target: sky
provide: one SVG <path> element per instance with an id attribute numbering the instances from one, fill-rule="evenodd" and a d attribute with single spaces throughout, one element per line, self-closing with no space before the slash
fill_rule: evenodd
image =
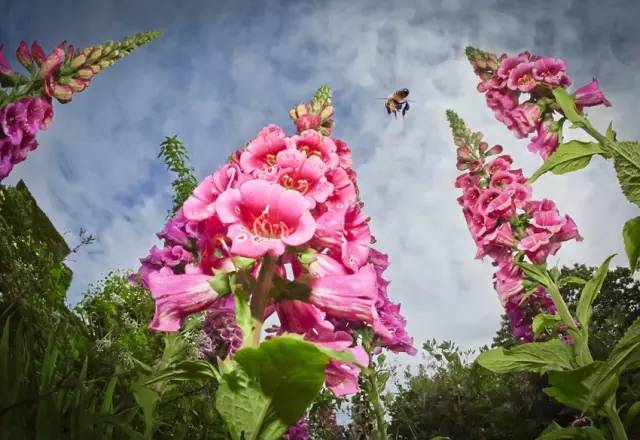
<path id="1" fill-rule="evenodd" d="M 48 50 L 64 39 L 79 47 L 157 28 L 163 37 L 99 74 L 88 88 L 66 105 L 56 105 L 53 124 L 39 135 L 40 147 L 15 169 L 5 183 L 13 184 L 22 178 L 59 231 L 74 245 L 81 226 L 98 238 L 68 260 L 75 275 L 67 302 L 74 305 L 88 286 L 115 269 L 134 269 L 153 244 L 171 206 L 170 175 L 156 156 L 164 136 L 177 135 L 188 146 L 198 179 L 212 173 L 234 149 L 243 146 L 265 125 L 276 122 L 290 132 L 295 130 L 286 112 L 295 104 L 308 100 L 318 86 L 327 83 L 333 86 L 336 126 L 333 134 L 351 144 L 361 192 L 379 248 L 390 255 L 390 294 L 401 305 L 417 347 L 430 338 L 453 340 L 466 349 L 489 344 L 499 324 L 501 309 L 492 287 L 490 262 L 474 260 L 475 250 L 457 203 L 455 154 L 444 112 L 452 107 L 491 144 L 501 143 L 528 175 L 540 165 L 540 159 L 526 150 L 526 141 L 517 141 L 493 116 L 476 90 L 476 79 L 464 56 L 464 46 L 471 45 L 499 53 L 531 52 L 565 59 L 576 87 L 596 76 L 614 107 L 589 110 L 590 119 L 603 131 L 611 119 L 621 139 L 640 139 L 636 104 L 640 82 L 640 3 L 632 1 L 417 1 L 413 2 L 327 1 L 157 1 L 0 1 L 0 41 L 10 53 L 21 40 L 39 40 Z M 596 266 L 609 254 L 619 253 L 613 264 L 626 265 L 621 237 L 622 224 L 639 212 L 621 196 L 611 162 L 595 159 L 587 170 L 564 176 L 545 175 L 534 186 L 535 198 L 553 197 L 561 211 L 573 216 L 585 241 L 566 244 L 551 262 L 568 265 L 578 262 Z M 411 90 L 412 107 L 405 120 L 389 118 L 379 98 L 403 86 Z M 414 362 L 404 355 L 399 362 Z"/>

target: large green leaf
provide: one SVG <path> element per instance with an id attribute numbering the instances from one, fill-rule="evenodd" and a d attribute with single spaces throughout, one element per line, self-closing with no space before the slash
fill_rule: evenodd
<path id="1" fill-rule="evenodd" d="M 581 325 L 584 330 L 584 339 L 586 340 L 588 336 L 588 327 L 593 311 L 593 303 L 599 294 L 605 279 L 608 273 L 610 261 L 616 255 L 612 255 L 605 259 L 605 260 L 592 277 L 585 285 L 582 290 L 576 310 L 576 316 Z"/>
<path id="2" fill-rule="evenodd" d="M 530 343 L 519 345 L 507 350 L 501 347 L 481 353 L 476 360 L 483 367 L 497 373 L 522 372 L 534 372 L 543 373 L 551 371 L 559 371 L 568 370 L 573 367 L 573 357 L 572 350 L 568 345 L 557 339 L 551 341 Z"/>
<path id="3" fill-rule="evenodd" d="M 545 267 L 542 266 L 524 262 L 516 262 L 517 265 L 524 271 L 526 276 L 530 279 L 534 281 L 539 283 L 544 286 L 548 286 L 551 281 Z"/>
<path id="4" fill-rule="evenodd" d="M 636 142 L 608 142 L 607 146 L 613 150 L 614 163 L 618 178 L 622 191 L 629 201 L 640 206 L 640 143 Z"/>
<path id="5" fill-rule="evenodd" d="M 579 112 L 578 112 L 574 98 L 562 87 L 557 87 L 553 89 L 553 94 L 556 100 L 556 102 L 561 109 L 567 119 L 574 124 L 579 125 L 588 124 L 587 119 Z"/>
<path id="6" fill-rule="evenodd" d="M 281 336 L 263 342 L 258 348 L 245 348 L 237 352 L 232 361 L 227 362 L 216 397 L 216 407 L 225 420 L 234 439 L 252 440 L 257 439 L 279 439 L 289 426 L 297 421 L 320 390 L 324 380 L 324 371 L 330 359 L 329 355 L 318 349 L 315 345 L 290 336 Z"/>
<path id="7" fill-rule="evenodd" d="M 560 316 L 556 314 L 552 314 L 540 313 L 533 318 L 532 327 L 533 332 L 536 337 L 546 329 L 551 329 L 555 327 L 561 320 Z"/>
<path id="8" fill-rule="evenodd" d="M 529 179 L 529 183 L 532 183 L 545 173 L 550 172 L 558 175 L 567 173 L 584 168 L 589 164 L 593 156 L 604 152 L 599 143 L 586 142 L 574 140 L 559 145 L 557 149 L 544 163 Z"/>
<path id="9" fill-rule="evenodd" d="M 624 418 L 624 425 L 626 429 L 628 429 L 632 426 L 633 422 L 640 413 L 640 401 L 636 401 L 628 409 Z"/>
<path id="10" fill-rule="evenodd" d="M 618 342 L 611 352 L 607 360 L 605 374 L 618 374 L 627 369 L 631 369 L 640 368 L 640 318 L 638 318 L 630 326 L 623 337 Z"/>
<path id="11" fill-rule="evenodd" d="M 640 256 L 640 217 L 636 217 L 626 222 L 623 229 L 623 236 L 626 254 L 627 254 L 631 271 L 634 272 L 638 267 Z"/>
<path id="12" fill-rule="evenodd" d="M 617 388 L 617 379 L 615 376 L 607 383 L 608 387 L 602 387 L 595 393 L 595 388 L 605 363 L 601 361 L 597 361 L 580 368 L 574 370 L 564 371 L 553 371 L 548 373 L 549 381 L 549 387 L 542 389 L 546 394 L 552 397 L 562 404 L 584 411 L 594 407 L 598 407 L 602 405 L 610 398 Z"/>

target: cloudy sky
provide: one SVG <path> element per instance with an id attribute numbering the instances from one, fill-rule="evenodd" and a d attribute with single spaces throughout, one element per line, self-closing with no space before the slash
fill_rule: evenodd
<path id="1" fill-rule="evenodd" d="M 67 105 L 56 105 L 53 125 L 40 136 L 40 148 L 14 170 L 7 183 L 23 178 L 55 225 L 75 244 L 74 234 L 82 226 L 99 238 L 97 242 L 73 257 L 74 280 L 68 302 L 76 303 L 87 286 L 115 268 L 137 268 L 137 259 L 146 254 L 170 207 L 170 176 L 156 156 L 164 136 L 177 134 L 189 148 L 197 176 L 201 179 L 220 165 L 231 151 L 242 145 L 267 123 L 277 123 L 293 131 L 287 112 L 292 105 L 307 99 L 323 82 L 333 85 L 337 124 L 335 134 L 352 144 L 363 198 L 381 249 L 391 254 L 391 294 L 403 303 L 409 329 L 419 346 L 426 338 L 453 339 L 465 348 L 489 343 L 499 323 L 500 307 L 491 286 L 491 265 L 473 259 L 474 248 L 455 199 L 455 155 L 443 111 L 452 107 L 492 143 L 501 143 L 530 174 L 540 163 L 493 118 L 476 89 L 476 80 L 464 57 L 463 47 L 472 45 L 500 53 L 525 50 L 565 58 L 576 86 L 597 77 L 614 106 L 589 113 L 602 130 L 612 118 L 621 139 L 640 139 L 636 101 L 640 96 L 640 29 L 635 22 L 640 14 L 638 2 L 563 1 L 456 1 L 374 2 L 181 1 L 0 1 L 0 42 L 13 49 L 22 40 L 40 40 L 48 49 L 65 39 L 79 47 L 151 29 L 161 29 L 163 37 L 100 74 L 88 89 Z M 564 264 L 579 262 L 597 264 L 612 252 L 622 253 L 621 226 L 638 211 L 620 195 L 611 164 L 597 158 L 588 169 L 568 176 L 544 176 L 534 188 L 536 198 L 553 197 L 564 212 L 573 216 L 586 240 L 565 245 L 554 261 Z M 392 120 L 376 99 L 399 87 L 409 87 L 415 104 L 405 120 Z"/>

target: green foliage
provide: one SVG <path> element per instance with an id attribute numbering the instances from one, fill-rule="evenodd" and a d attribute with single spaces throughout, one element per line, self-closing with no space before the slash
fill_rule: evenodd
<path id="1" fill-rule="evenodd" d="M 566 118 L 575 125 L 584 127 L 589 124 L 588 120 L 577 110 L 576 104 L 574 98 L 562 87 L 557 87 L 553 89 L 553 94 L 556 100 L 556 102 L 561 109 Z"/>
<path id="2" fill-rule="evenodd" d="M 573 357 L 571 348 L 566 344 L 558 339 L 554 339 L 546 342 L 530 343 L 517 345 L 508 350 L 501 347 L 495 348 L 491 350 L 482 352 L 477 358 L 477 362 L 485 368 L 497 373 L 522 372 L 532 372 L 545 373 L 551 371 L 559 371 L 571 369 L 573 365 Z"/>
<path id="3" fill-rule="evenodd" d="M 330 357 L 314 345 L 292 336 L 279 336 L 264 342 L 256 348 L 248 347 L 237 352 L 233 359 L 226 361 L 216 399 L 216 407 L 226 422 L 234 439 L 279 439 L 289 426 L 296 423 L 319 392 L 324 381 L 324 372 Z"/>
<path id="4" fill-rule="evenodd" d="M 572 140 L 558 146 L 556 150 L 544 163 L 529 179 L 529 183 L 535 182 L 539 177 L 548 172 L 560 175 L 579 170 L 587 166 L 593 156 L 604 152 L 599 143 L 587 142 Z"/>
<path id="5" fill-rule="evenodd" d="M 626 222 L 623 229 L 623 237 L 625 248 L 625 250 L 629 260 L 629 267 L 633 273 L 638 267 L 640 256 L 640 217 L 636 217 Z"/>
<path id="6" fill-rule="evenodd" d="M 613 152 L 614 165 L 616 170 L 617 175 L 622 191 L 629 201 L 640 206 L 640 143 L 636 142 L 608 142 L 607 145 Z"/>
<path id="7" fill-rule="evenodd" d="M 502 440 L 529 440 L 536 437 L 555 417 L 564 424 L 570 418 L 559 415 L 561 407 L 539 391 L 545 380 L 536 374 L 522 373 L 496 374 L 469 361 L 474 352 L 463 351 L 452 343 L 429 341 L 422 346 L 427 360 L 412 373 L 408 368 L 389 407 L 390 420 L 389 437 L 400 440 L 427 439 L 438 436 L 448 437 L 453 439 Z"/>
<path id="8" fill-rule="evenodd" d="M 178 211 L 184 202 L 190 195 L 197 186 L 197 180 L 193 174 L 194 170 L 189 165 L 189 157 L 187 149 L 177 136 L 166 137 L 162 143 L 158 157 L 163 159 L 168 169 L 177 175 L 172 182 L 173 196 L 173 206 L 171 215 Z"/>

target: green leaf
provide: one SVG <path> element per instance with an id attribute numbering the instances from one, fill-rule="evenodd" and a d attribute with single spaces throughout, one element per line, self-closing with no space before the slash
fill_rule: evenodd
<path id="1" fill-rule="evenodd" d="M 584 427 L 580 428 L 576 427 L 567 427 L 548 431 L 539 436 L 536 440 L 565 440 L 563 439 L 572 440 L 606 440 L 606 438 L 600 430 L 594 427 Z"/>
<path id="2" fill-rule="evenodd" d="M 628 409 L 624 418 L 624 426 L 627 430 L 631 427 L 633 422 L 635 419 L 640 413 L 640 401 L 636 401 Z"/>
<path id="3" fill-rule="evenodd" d="M 541 284 L 541 285 L 546 286 L 549 284 L 550 280 L 545 268 L 542 266 L 524 262 L 516 262 L 517 265 L 524 271 L 526 276 L 530 279 Z"/>
<path id="4" fill-rule="evenodd" d="M 245 348 L 237 352 L 223 375 L 216 398 L 216 407 L 226 422 L 234 439 L 238 440 L 242 438 L 247 440 L 262 439 L 267 440 L 280 438 L 290 424 L 294 424 L 304 412 L 320 390 L 324 381 L 324 371 L 330 358 L 313 344 L 288 336 L 281 336 L 263 342 L 258 348 Z"/>
<path id="5" fill-rule="evenodd" d="M 548 373 L 549 383 L 550 387 L 544 388 L 543 391 L 547 394 L 563 404 L 586 412 L 589 408 L 603 404 L 611 395 L 611 389 L 606 389 L 600 390 L 597 394 L 592 392 L 604 364 L 602 361 L 597 361 L 580 368 L 568 371 L 553 371 Z M 617 386 L 617 381 L 613 390 L 614 393 Z"/>
<path id="6" fill-rule="evenodd" d="M 584 125 L 589 124 L 587 120 L 583 115 L 578 112 L 575 102 L 574 98 L 562 87 L 557 87 L 553 89 L 553 94 L 556 100 L 556 102 L 561 109 L 566 118 L 571 122 L 577 125 Z"/>
<path id="7" fill-rule="evenodd" d="M 636 142 L 608 142 L 607 146 L 611 148 L 613 152 L 614 164 L 622 191 L 629 201 L 640 206 L 640 143 Z"/>
<path id="8" fill-rule="evenodd" d="M 113 409 L 113 397 L 118 379 L 118 375 L 113 375 L 108 383 L 105 391 L 100 409 L 100 414 L 106 415 L 111 413 Z"/>
<path id="9" fill-rule="evenodd" d="M 604 281 L 608 273 L 609 266 L 611 259 L 616 255 L 611 255 L 605 259 L 605 260 L 592 277 L 585 285 L 582 290 L 576 309 L 576 317 L 582 326 L 584 335 L 586 340 L 588 333 L 589 322 L 591 318 L 593 310 L 593 303 L 599 294 Z"/>
<path id="10" fill-rule="evenodd" d="M 560 316 L 556 314 L 553 315 L 551 314 L 542 313 L 537 315 L 533 318 L 532 327 L 535 336 L 537 336 L 541 333 L 546 329 L 551 329 L 555 327 L 561 320 Z"/>
<path id="11" fill-rule="evenodd" d="M 610 122 L 607 128 L 607 130 L 605 136 L 608 139 L 612 141 L 617 141 L 617 134 L 615 130 L 614 130 L 612 126 L 612 122 Z"/>
<path id="12" fill-rule="evenodd" d="M 190 361 L 185 361 L 177 363 L 161 371 L 152 377 L 145 380 L 140 384 L 143 386 L 149 386 L 156 383 L 166 381 L 188 381 L 205 382 L 213 379 L 217 379 L 219 375 L 211 363 L 201 360 L 194 360 Z"/>
<path id="13" fill-rule="evenodd" d="M 217 272 L 209 281 L 209 285 L 210 283 L 212 289 L 216 291 L 220 295 L 225 295 L 231 292 L 231 290 L 229 278 L 229 274 L 225 272 Z"/>
<path id="14" fill-rule="evenodd" d="M 609 356 L 607 362 L 607 367 L 604 374 L 618 374 L 627 369 L 634 369 L 640 367 L 640 318 L 637 318 L 631 325 L 623 336 L 614 347 Z"/>
<path id="15" fill-rule="evenodd" d="M 559 279 L 558 283 L 557 283 L 559 288 L 560 287 L 567 285 L 573 284 L 578 285 L 582 285 L 586 284 L 587 281 L 579 277 L 575 276 L 567 276 Z"/>
<path id="16" fill-rule="evenodd" d="M 550 172 L 559 175 L 579 170 L 586 167 L 590 162 L 592 156 L 605 152 L 598 143 L 586 142 L 573 140 L 562 144 L 557 149 L 544 163 L 529 179 L 529 183 L 532 183 L 545 173 Z"/>
<path id="17" fill-rule="evenodd" d="M 234 292 L 236 323 L 242 332 L 243 334 L 243 347 L 251 343 L 254 324 L 247 298 L 240 292 Z"/>
<path id="18" fill-rule="evenodd" d="M 640 257 L 640 217 L 636 217 L 626 222 L 623 228 L 623 236 L 626 253 L 628 257 L 630 270 L 634 272 L 637 270 Z"/>
<path id="19" fill-rule="evenodd" d="M 572 360 L 573 356 L 572 349 L 557 338 L 549 341 L 543 342 L 529 343 L 516 346 L 509 350 L 500 347 L 487 351 L 481 353 L 476 360 L 481 366 L 492 371 L 497 373 L 522 372 L 532 372 L 543 373 L 551 371 L 557 371 L 568 370 L 572 368 L 573 364 Z"/>
<path id="20" fill-rule="evenodd" d="M 255 262 L 256 260 L 252 258 L 241 257 L 236 255 L 233 259 L 234 266 L 239 270 L 247 270 L 251 268 Z"/>
<path id="21" fill-rule="evenodd" d="M 155 428 L 156 421 L 155 414 L 155 410 L 160 398 L 159 393 L 145 386 L 135 386 L 133 389 L 134 398 L 141 409 L 142 409 L 145 423 L 145 437 L 149 439 Z"/>

